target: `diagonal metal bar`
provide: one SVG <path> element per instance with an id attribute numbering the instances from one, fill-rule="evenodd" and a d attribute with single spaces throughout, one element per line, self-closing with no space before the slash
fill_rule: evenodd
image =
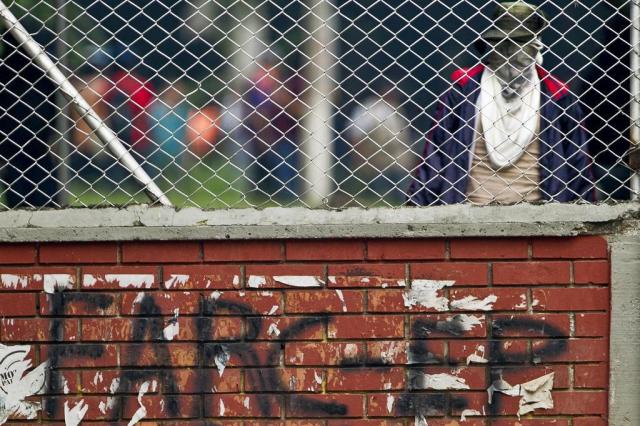
<path id="1" fill-rule="evenodd" d="M 43 49 L 33 38 L 4 3 L 0 1 L 0 19 L 37 65 L 44 70 L 51 79 L 57 84 L 64 95 L 73 105 L 80 115 L 100 140 L 128 170 L 145 188 L 151 198 L 166 206 L 172 206 L 171 202 L 128 151 L 116 135 L 100 118 L 72 84 L 68 80 L 57 66 L 47 55 Z"/>

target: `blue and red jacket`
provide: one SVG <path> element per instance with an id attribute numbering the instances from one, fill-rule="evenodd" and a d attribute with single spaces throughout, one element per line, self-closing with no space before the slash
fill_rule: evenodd
<path id="1" fill-rule="evenodd" d="M 465 202 L 475 136 L 476 103 L 480 90 L 480 81 L 484 66 L 478 65 L 472 68 L 456 70 L 452 75 L 453 87 L 440 99 L 435 116 L 435 122 L 428 134 L 424 154 L 409 190 L 407 205 L 432 205 L 461 203 Z M 540 175 L 540 190 L 544 201 L 568 202 L 581 199 L 594 202 L 595 196 L 593 180 L 591 176 L 591 159 L 587 152 L 587 133 L 582 125 L 583 113 L 576 97 L 570 93 L 567 85 L 552 76 L 539 66 L 537 71 L 541 81 L 541 108 L 539 165 Z"/>

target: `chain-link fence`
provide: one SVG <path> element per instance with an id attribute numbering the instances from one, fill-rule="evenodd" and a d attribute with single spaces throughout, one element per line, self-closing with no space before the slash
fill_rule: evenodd
<path id="1" fill-rule="evenodd" d="M 638 2 L 607 0 L 540 0 L 531 8 L 522 4 L 499 6 L 497 1 L 326 0 L 3 0 L 0 53 L 0 159 L 3 208 L 120 205 L 158 200 L 178 206 L 225 208 L 305 205 L 311 207 L 430 205 L 469 202 L 476 204 L 530 202 L 607 202 L 633 199 L 635 177 L 628 163 L 638 120 Z"/>

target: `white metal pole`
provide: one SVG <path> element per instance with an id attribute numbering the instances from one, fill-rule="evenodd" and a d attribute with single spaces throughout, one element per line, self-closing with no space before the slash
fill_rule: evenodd
<path id="1" fill-rule="evenodd" d="M 640 0 L 633 0 L 631 4 L 631 43 L 632 47 L 631 60 L 631 68 L 633 74 L 631 80 L 631 90 L 632 100 L 630 108 L 631 122 L 631 143 L 637 147 L 640 145 Z M 637 200 L 640 195 L 640 175 L 635 171 L 631 178 L 631 183 L 632 199 Z"/>
<path id="2" fill-rule="evenodd" d="M 332 183 L 331 175 L 332 157 L 332 105 L 331 100 L 335 87 L 335 81 L 332 77 L 333 66 L 335 59 L 330 50 L 330 45 L 336 34 L 331 23 L 334 19 L 332 0 L 309 0 L 310 13 L 305 27 L 311 37 L 308 41 L 309 47 L 303 53 L 309 57 L 309 63 L 304 67 L 308 69 L 304 77 L 312 87 L 306 101 L 309 110 L 302 120 L 302 149 L 306 162 L 302 169 L 306 184 L 305 201 L 309 207 L 320 207 L 325 204 L 331 191 Z"/>
<path id="3" fill-rule="evenodd" d="M 112 130 L 108 128 L 91 107 L 40 46 L 26 30 L 4 3 L 0 0 L 0 17 L 9 30 L 37 65 L 44 70 L 51 79 L 58 85 L 62 92 L 73 105 L 80 115 L 103 143 L 107 146 L 116 157 L 145 187 L 151 197 L 166 206 L 173 206 L 169 200 L 128 151 Z"/>

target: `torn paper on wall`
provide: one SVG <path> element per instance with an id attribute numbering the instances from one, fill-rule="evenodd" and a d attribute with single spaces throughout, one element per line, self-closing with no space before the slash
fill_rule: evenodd
<path id="1" fill-rule="evenodd" d="M 456 390 L 469 389 L 469 387 L 466 383 L 465 379 L 446 373 L 432 374 L 428 374 L 417 371 L 410 371 L 410 385 L 412 390 L 423 389 L 446 390 Z"/>
<path id="2" fill-rule="evenodd" d="M 489 311 L 493 309 L 493 305 L 497 300 L 497 295 L 489 295 L 483 299 L 479 299 L 474 296 L 467 296 L 461 299 L 452 301 L 450 303 L 450 309 L 453 310 L 481 311 Z"/>
<path id="3" fill-rule="evenodd" d="M 317 277 L 313 276 L 274 276 L 273 279 L 277 282 L 286 285 L 294 287 L 306 288 L 313 287 L 321 287 L 322 283 Z"/>
<path id="4" fill-rule="evenodd" d="M 150 384 L 147 380 L 141 386 L 139 390 L 137 399 L 139 407 L 134 414 L 132 418 L 128 424 L 128 426 L 132 426 L 136 424 L 148 414 L 146 408 L 142 402 L 142 398 L 144 394 L 148 392 Z"/>
<path id="5" fill-rule="evenodd" d="M 29 396 L 42 394 L 45 388 L 48 366 L 48 362 L 44 362 L 29 372 L 24 374 L 31 366 L 31 361 L 26 358 L 30 351 L 30 346 L 25 345 L 15 346 L 7 346 L 0 344 L 0 424 L 4 423 L 12 416 L 30 419 L 37 418 L 37 413 L 41 408 L 40 402 L 24 400 Z"/>
<path id="6" fill-rule="evenodd" d="M 218 370 L 220 378 L 222 377 L 225 367 L 229 360 L 230 356 L 227 347 L 224 345 L 216 345 L 214 348 L 214 362 Z"/>
<path id="7" fill-rule="evenodd" d="M 71 275 L 67 274 L 44 274 L 43 280 L 43 284 L 44 292 L 49 294 L 53 294 L 57 291 L 62 291 L 73 288 L 74 279 Z"/>
<path id="8" fill-rule="evenodd" d="M 478 345 L 474 353 L 469 355 L 466 359 L 466 364 L 468 365 L 472 363 L 488 363 L 488 361 L 485 357 L 485 349 L 484 345 Z"/>
<path id="9" fill-rule="evenodd" d="M 168 341 L 172 341 L 175 337 L 179 335 L 179 324 L 178 320 L 179 314 L 179 308 L 174 309 L 174 317 L 170 319 L 167 326 L 163 330 L 163 335 L 164 339 Z"/>
<path id="10" fill-rule="evenodd" d="M 78 426 L 81 422 L 88 410 L 89 406 L 84 403 L 84 399 L 79 402 L 75 403 L 74 407 L 70 409 L 69 406 L 68 401 L 65 401 L 64 405 L 65 417 L 65 426 Z"/>
<path id="11" fill-rule="evenodd" d="M 447 311 L 449 308 L 449 299 L 439 294 L 439 293 L 443 288 L 452 286 L 455 282 L 446 280 L 414 280 L 409 291 L 408 291 L 403 294 L 404 304 L 405 307 L 410 308 L 417 305 L 427 308 L 431 308 L 440 311 Z"/>
<path id="12" fill-rule="evenodd" d="M 499 392 L 511 396 L 520 396 L 519 407 L 517 414 L 519 416 L 532 412 L 536 409 L 550 409 L 554 407 L 551 391 L 553 387 L 554 372 L 524 383 L 512 386 L 507 382 L 502 379 L 497 380 L 487 389 L 489 405 L 491 404 L 494 392 Z"/>
<path id="13" fill-rule="evenodd" d="M 479 411 L 472 409 L 465 409 L 461 412 L 461 416 L 460 421 L 462 422 L 466 422 L 467 419 L 465 418 L 468 416 L 482 416 L 482 412 L 481 414 Z"/>

